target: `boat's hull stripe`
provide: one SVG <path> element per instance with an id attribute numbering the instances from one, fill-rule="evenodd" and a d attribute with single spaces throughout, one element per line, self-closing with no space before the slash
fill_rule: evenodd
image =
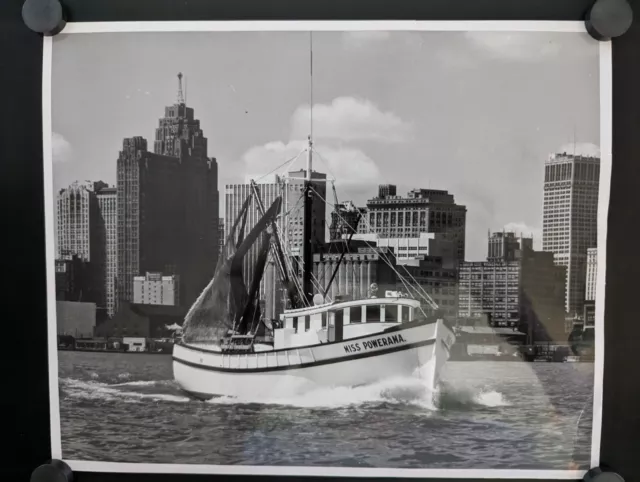
<path id="1" fill-rule="evenodd" d="M 359 353 L 337 358 L 331 358 L 324 360 L 299 364 L 256 368 L 238 368 L 214 367 L 187 361 L 178 358 L 174 356 L 172 361 L 188 366 L 209 371 L 222 372 L 231 372 L 239 374 L 293 370 L 313 367 L 344 362 L 364 358 L 378 356 L 430 345 L 435 343 L 435 338 L 393 347 L 383 350 L 379 350 L 366 353 Z"/>
<path id="2" fill-rule="evenodd" d="M 335 341 L 294 347 L 299 350 L 348 342 L 355 341 L 378 335 L 385 335 L 390 333 L 409 329 L 413 328 L 437 323 L 438 320 L 432 319 L 428 320 L 416 320 L 407 322 L 403 322 L 395 326 L 392 326 L 378 333 L 370 333 L 351 338 Z M 218 354 L 221 352 L 192 345 L 188 343 L 181 342 L 178 344 L 192 351 L 197 351 L 205 353 L 214 353 Z M 270 350 L 269 353 L 276 353 L 291 350 L 291 348 L 282 348 L 280 349 Z M 448 324 L 443 320 L 441 320 L 446 327 L 451 331 L 452 330 Z"/>

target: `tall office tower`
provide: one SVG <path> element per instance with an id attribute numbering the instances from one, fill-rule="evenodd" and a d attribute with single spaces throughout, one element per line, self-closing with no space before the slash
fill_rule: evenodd
<path id="1" fill-rule="evenodd" d="M 465 250 L 465 239 L 466 207 L 455 203 L 454 196 L 446 191 L 429 189 L 415 189 L 409 192 L 406 197 L 396 196 L 392 194 L 385 195 L 395 191 L 388 186 L 381 186 L 379 190 L 379 197 L 367 200 L 368 218 L 367 222 L 363 221 L 369 232 L 377 233 L 380 237 L 401 238 L 417 238 L 422 233 L 434 233 L 441 234 L 440 238 L 453 242 L 456 246 L 456 262 L 464 262 Z"/>
<path id="2" fill-rule="evenodd" d="M 115 314 L 117 307 L 116 285 L 117 267 L 117 188 L 113 187 L 104 187 L 96 192 L 101 218 L 104 225 L 105 241 L 106 245 L 103 271 L 105 277 L 104 284 L 107 315 L 111 317 Z"/>
<path id="3" fill-rule="evenodd" d="M 304 258 L 302 253 L 304 228 L 303 193 L 306 170 L 292 171 L 285 177 L 274 175 L 267 176 L 255 184 L 265 210 L 271 205 L 278 196 L 282 196 L 281 213 L 287 213 L 287 217 L 279 217 L 278 227 L 295 267 Z M 229 234 L 229 230 L 234 224 L 243 204 L 253 191 L 250 183 L 226 185 L 225 198 L 225 239 Z M 314 195 L 312 203 L 312 243 L 314 251 L 319 250 L 325 241 L 326 203 Z M 265 284 L 272 291 L 282 289 L 275 273 L 275 264 L 270 261 L 265 269 L 260 295 L 265 295 Z M 254 246 L 245 257 L 244 274 L 245 283 L 250 284 L 254 275 L 253 270 L 257 257 L 257 246 Z M 312 171 L 312 185 L 322 199 L 326 199 L 326 174 Z M 247 214 L 245 233 L 253 227 L 261 217 L 258 206 L 252 201 Z M 274 299 L 272 293 L 267 293 L 265 308 L 269 317 L 276 317 L 281 308 L 280 296 L 276 297 L 278 306 L 271 306 L 268 301 Z"/>
<path id="4" fill-rule="evenodd" d="M 78 287 L 79 291 L 85 294 L 78 300 L 95 302 L 101 309 L 105 304 L 105 293 L 102 287 L 104 276 L 103 268 L 106 256 L 106 245 L 105 226 L 100 211 L 99 201 L 96 192 L 107 185 L 102 182 L 93 182 L 89 181 L 81 182 L 76 181 L 67 188 L 59 190 L 57 197 L 57 259 L 70 259 L 74 256 L 86 264 L 83 286 Z"/>
<path id="5" fill-rule="evenodd" d="M 150 272 L 159 272 L 165 275 L 178 275 L 180 280 L 179 302 L 187 307 L 192 304 L 212 277 L 218 259 L 218 216 L 219 198 L 217 185 L 218 175 L 216 158 L 207 158 L 207 140 L 203 135 L 192 109 L 186 106 L 182 86 L 182 75 L 178 74 L 178 98 L 176 104 L 165 108 L 165 117 L 160 119 L 154 144 L 154 153 L 147 151 L 147 141 L 141 137 L 125 139 L 118 160 L 118 297 L 131 301 L 133 297 L 133 277 Z"/>
<path id="6" fill-rule="evenodd" d="M 574 155 L 563 152 L 549 157 L 545 164 L 543 217 L 543 251 L 553 252 L 556 264 L 567 267 L 567 276 L 565 300 L 565 310 L 569 315 L 582 314 L 585 297 L 588 248 L 597 247 L 597 218 L 600 158 Z"/>

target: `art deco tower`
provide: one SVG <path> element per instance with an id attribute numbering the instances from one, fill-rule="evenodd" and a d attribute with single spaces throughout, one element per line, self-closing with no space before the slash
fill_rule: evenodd
<path id="1" fill-rule="evenodd" d="M 125 300 L 133 300 L 133 277 L 151 271 L 180 275 L 180 300 L 187 306 L 193 303 L 213 275 L 218 255 L 218 227 L 219 205 L 217 161 L 207 157 L 207 141 L 194 114 L 193 108 L 187 107 L 183 93 L 182 74 L 178 74 L 178 93 L 176 103 L 165 108 L 165 116 L 159 120 L 154 142 L 154 153 L 147 151 L 147 141 L 140 137 L 125 139 L 118 161 L 118 274 L 119 296 Z"/>

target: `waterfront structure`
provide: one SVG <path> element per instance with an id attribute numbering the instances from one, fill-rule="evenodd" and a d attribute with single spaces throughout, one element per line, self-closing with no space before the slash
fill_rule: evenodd
<path id="1" fill-rule="evenodd" d="M 128 301 L 121 301 L 118 311 L 114 317 L 97 325 L 95 329 L 95 337 L 107 338 L 137 337 L 150 338 L 160 338 L 171 337 L 173 332 L 168 327 L 176 324 L 180 325 L 183 321 L 189 307 L 177 306 L 142 304 L 134 304 Z"/>
<path id="2" fill-rule="evenodd" d="M 455 203 L 454 196 L 445 190 L 425 189 L 416 189 L 409 191 L 406 197 L 394 196 L 395 186 L 384 185 L 380 186 L 378 196 L 367 201 L 368 218 L 366 222 L 368 232 L 376 233 L 382 238 L 418 238 L 421 233 L 436 233 L 441 235 L 443 239 L 451 240 L 456 245 L 456 259 L 458 263 L 464 261 L 465 251 L 465 239 L 466 207 Z"/>
<path id="3" fill-rule="evenodd" d="M 194 114 L 193 108 L 187 107 L 182 92 L 181 75 L 179 75 L 178 101 L 173 105 L 165 108 L 165 117 L 160 119 L 155 136 L 153 153 L 147 150 L 147 142 L 142 136 L 124 139 L 117 165 L 118 247 L 117 268 L 118 272 L 117 293 L 121 300 L 133 301 L 133 277 L 148 272 L 161 272 L 167 275 L 178 275 L 180 280 L 180 301 L 188 306 L 192 304 L 212 277 L 218 258 L 218 207 L 219 201 L 217 184 L 218 174 L 216 159 L 207 157 L 207 141 Z"/>
<path id="4" fill-rule="evenodd" d="M 60 301 L 83 302 L 91 302 L 95 304 L 102 300 L 103 296 L 103 286 L 99 271 L 95 270 L 93 265 L 75 254 L 62 254 L 59 258 L 54 261 L 55 267 L 56 300 Z"/>
<path id="5" fill-rule="evenodd" d="M 95 303 L 91 302 L 67 301 L 56 301 L 56 327 L 57 335 L 67 336 L 71 336 L 75 338 L 93 338 L 97 320 L 97 308 Z"/>
<path id="6" fill-rule="evenodd" d="M 504 252 L 502 257 L 494 257 L 490 260 L 478 262 L 465 262 L 460 265 L 458 296 L 458 314 L 462 323 L 470 324 L 482 317 L 489 318 L 491 326 L 519 329 L 527 334 L 529 342 L 559 340 L 565 340 L 564 311 L 565 267 L 555 265 L 553 253 L 534 251 L 530 242 L 520 240 L 518 249 L 511 249 Z M 490 247 L 494 238 L 490 236 Z"/>
<path id="7" fill-rule="evenodd" d="M 140 304 L 163 305 L 172 306 L 180 306 L 180 300 L 179 277 L 176 275 L 166 275 L 156 272 L 148 272 L 143 276 L 135 276 L 133 282 L 133 304 Z"/>
<path id="8" fill-rule="evenodd" d="M 556 264 L 567 267 L 567 276 L 565 302 L 565 310 L 570 316 L 582 314 L 586 291 L 587 249 L 597 247 L 597 217 L 600 164 L 600 159 L 596 157 L 574 155 L 564 152 L 550 156 L 545 164 L 543 219 L 543 251 L 553 252 Z"/>
<path id="9" fill-rule="evenodd" d="M 589 248 L 587 251 L 587 258 L 586 281 L 586 286 L 585 301 L 596 301 L 597 270 L 597 248 Z"/>
<path id="10" fill-rule="evenodd" d="M 115 314 L 117 307 L 116 282 L 117 270 L 117 188 L 113 187 L 103 187 L 96 192 L 102 224 L 104 225 L 105 247 L 105 256 L 103 260 L 102 272 L 104 273 L 104 282 L 105 304 L 107 315 L 110 317 Z"/>

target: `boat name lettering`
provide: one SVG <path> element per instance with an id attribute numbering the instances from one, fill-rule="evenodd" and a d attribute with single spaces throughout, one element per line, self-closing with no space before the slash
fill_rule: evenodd
<path id="1" fill-rule="evenodd" d="M 367 350 L 375 348 L 380 348 L 395 345 L 399 343 L 403 343 L 407 341 L 400 334 L 390 336 L 371 340 L 360 343 L 355 343 L 344 345 L 343 347 L 346 353 L 355 353 L 363 350 Z"/>

